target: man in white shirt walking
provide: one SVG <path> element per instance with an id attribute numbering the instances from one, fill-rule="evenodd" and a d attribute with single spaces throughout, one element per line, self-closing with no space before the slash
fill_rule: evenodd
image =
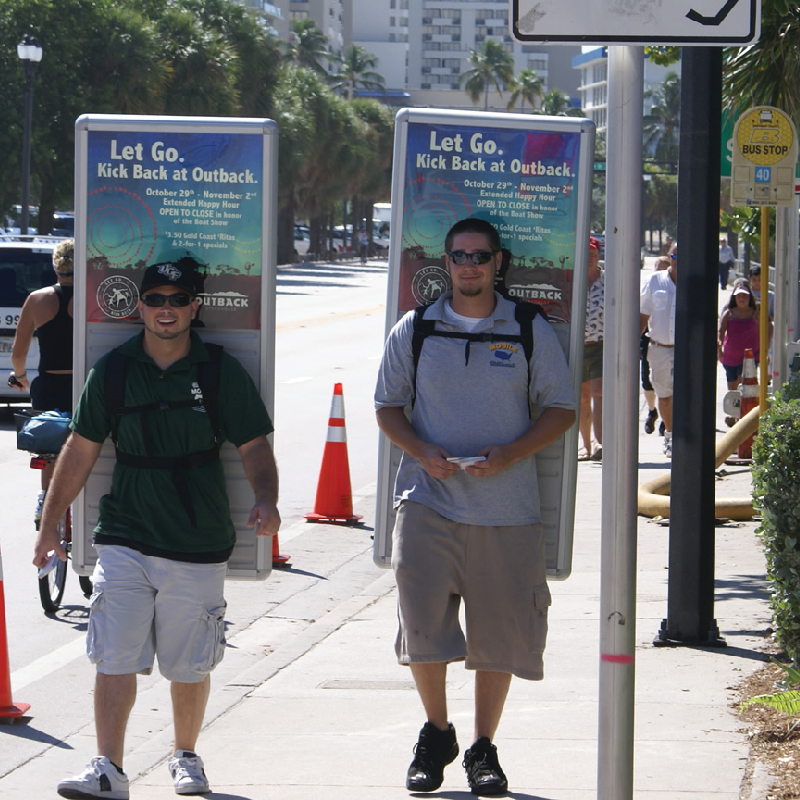
<path id="1" fill-rule="evenodd" d="M 640 298 L 640 335 L 649 325 L 650 333 L 650 343 L 648 354 L 651 370 L 651 381 L 657 397 L 658 408 L 665 426 L 664 441 L 664 454 L 670 459 L 672 454 L 672 427 L 675 321 L 677 257 L 677 248 L 671 255 L 671 264 L 669 269 L 655 272 L 642 288 Z"/>

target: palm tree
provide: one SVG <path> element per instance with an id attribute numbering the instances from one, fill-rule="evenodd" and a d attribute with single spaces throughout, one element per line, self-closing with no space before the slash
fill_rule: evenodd
<path id="1" fill-rule="evenodd" d="M 171 115 L 204 116 L 233 116 L 238 111 L 238 93 L 235 88 L 239 65 L 235 50 L 220 31 L 203 27 L 203 21 L 187 10 L 172 6 L 157 23 L 157 29 L 162 40 L 164 52 L 170 66 L 170 83 L 165 95 L 164 113 Z"/>
<path id="2" fill-rule="evenodd" d="M 769 105 L 782 109 L 793 118 L 796 124 L 800 123 L 800 82 L 796 79 L 800 72 L 800 8 L 795 0 L 763 0 L 761 20 L 761 36 L 757 42 L 742 48 L 726 50 L 724 73 L 723 93 L 727 105 L 737 111 L 742 111 L 752 106 Z"/>
<path id="3" fill-rule="evenodd" d="M 346 99 L 352 99 L 355 91 L 360 86 L 368 90 L 374 90 L 385 91 L 385 82 L 383 76 L 372 69 L 378 65 L 378 58 L 368 52 L 364 47 L 357 45 L 351 45 L 346 50 L 339 63 L 338 79 L 333 82 L 333 89 L 339 89 Z"/>
<path id="4" fill-rule="evenodd" d="M 541 113 L 546 115 L 553 116 L 564 115 L 568 107 L 569 99 L 567 95 L 561 90 L 554 88 L 545 95 L 541 107 Z"/>
<path id="5" fill-rule="evenodd" d="M 328 41 L 327 36 L 316 25 L 311 19 L 292 20 L 292 31 L 291 40 L 287 48 L 289 57 L 299 66 L 309 68 L 318 73 L 327 74 L 327 70 L 321 63 L 321 59 L 329 59 Z"/>
<path id="6" fill-rule="evenodd" d="M 473 68 L 462 74 L 461 78 L 466 92 L 475 105 L 479 102 L 482 94 L 484 98 L 484 110 L 488 110 L 488 96 L 490 87 L 494 86 L 501 95 L 505 84 L 511 84 L 514 78 L 513 70 L 514 66 L 513 57 L 498 41 L 487 39 L 479 50 L 470 50 L 469 62 Z"/>
<path id="7" fill-rule="evenodd" d="M 524 109 L 526 99 L 533 110 L 535 109 L 537 100 L 541 100 L 544 85 L 542 79 L 533 69 L 525 68 L 517 76 L 513 83 L 513 90 L 507 108 L 510 111 L 514 110 L 517 100 L 521 99 L 520 110 Z"/>
<path id="8" fill-rule="evenodd" d="M 680 119 L 681 89 L 681 80 L 677 73 L 670 71 L 665 77 L 663 84 L 657 88 L 646 92 L 645 97 L 654 100 L 650 113 L 645 115 L 643 127 L 645 152 L 659 161 L 676 162 L 678 158 Z"/>

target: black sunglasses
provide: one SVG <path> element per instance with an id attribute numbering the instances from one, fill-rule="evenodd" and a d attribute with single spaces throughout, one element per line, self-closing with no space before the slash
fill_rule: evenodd
<path id="1" fill-rule="evenodd" d="M 149 307 L 163 307 L 167 301 L 171 307 L 185 307 L 189 305 L 193 299 L 190 295 L 182 293 L 167 295 L 157 294 L 148 294 L 141 297 L 143 304 Z"/>
<path id="2" fill-rule="evenodd" d="M 475 265 L 480 265 L 488 263 L 494 255 L 494 252 L 480 251 L 469 253 L 460 250 L 446 253 L 455 265 L 464 265 L 468 259 Z"/>

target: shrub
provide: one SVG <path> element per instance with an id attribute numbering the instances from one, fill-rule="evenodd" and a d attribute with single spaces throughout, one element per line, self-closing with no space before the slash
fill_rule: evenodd
<path id="1" fill-rule="evenodd" d="M 777 394 L 771 407 L 762 417 L 758 434 L 753 443 L 753 466 L 752 470 L 754 506 L 759 509 L 763 520 L 757 531 L 764 545 L 768 579 L 771 585 L 771 605 L 775 619 L 776 638 L 786 653 L 796 664 L 800 655 L 800 522 L 800 380 L 794 379 Z"/>

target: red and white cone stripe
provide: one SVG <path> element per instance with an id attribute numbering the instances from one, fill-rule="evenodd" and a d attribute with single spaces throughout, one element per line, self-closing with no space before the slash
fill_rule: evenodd
<path id="1" fill-rule="evenodd" d="M 14 703 L 12 699 L 10 677 L 10 667 L 8 653 L 8 645 L 5 620 L 5 604 L 3 583 L 2 555 L 0 552 L 0 719 L 10 719 L 21 717 L 31 706 L 25 703 Z"/>

